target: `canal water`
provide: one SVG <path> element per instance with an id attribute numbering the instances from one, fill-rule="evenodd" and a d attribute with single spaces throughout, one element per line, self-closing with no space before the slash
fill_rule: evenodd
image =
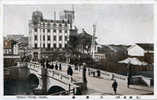
<path id="1" fill-rule="evenodd" d="M 24 80 L 5 80 L 4 83 L 4 95 L 29 95 L 33 94 L 33 89 L 31 89 L 29 84 L 28 81 Z"/>

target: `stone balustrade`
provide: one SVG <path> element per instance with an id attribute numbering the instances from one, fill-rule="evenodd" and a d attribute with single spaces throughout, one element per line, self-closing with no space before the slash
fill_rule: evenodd
<path id="1" fill-rule="evenodd" d="M 47 76 L 50 77 L 54 78 L 55 79 L 63 82 L 71 85 L 72 88 L 77 88 L 78 86 L 73 83 L 75 82 L 76 84 L 76 82 L 75 78 L 74 80 L 72 76 L 64 74 L 65 73 L 62 73 L 59 71 L 53 69 L 47 68 Z M 29 68 L 36 71 L 40 74 L 41 74 L 41 70 L 43 67 L 42 68 L 41 64 L 34 62 L 30 62 L 32 63 L 28 63 L 28 68 Z"/>

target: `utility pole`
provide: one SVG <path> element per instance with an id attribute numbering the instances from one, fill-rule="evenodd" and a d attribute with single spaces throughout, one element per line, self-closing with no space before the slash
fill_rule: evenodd
<path id="1" fill-rule="evenodd" d="M 96 29 L 96 25 L 94 23 L 93 28 L 93 34 L 92 38 L 91 51 L 92 57 L 94 60 L 95 56 L 95 37 Z"/>

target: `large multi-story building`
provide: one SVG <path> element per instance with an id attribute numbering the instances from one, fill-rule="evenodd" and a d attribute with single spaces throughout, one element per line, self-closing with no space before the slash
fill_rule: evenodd
<path id="1" fill-rule="evenodd" d="M 68 20 L 67 20 L 61 19 L 57 20 L 55 16 L 53 20 L 49 19 L 44 19 L 43 16 L 42 12 L 38 11 L 34 11 L 32 15 L 32 19 L 29 22 L 29 46 L 32 50 L 32 54 L 33 58 L 40 59 L 41 57 L 50 56 L 50 54 L 54 54 L 51 52 L 56 49 L 60 49 L 66 48 L 67 43 L 69 36 L 71 28 L 72 30 L 71 24 L 73 23 L 70 21 L 69 23 L 69 20 L 72 20 L 73 20 L 74 17 L 67 17 L 70 19 Z M 68 11 L 68 15 L 71 14 L 74 16 L 74 12 L 72 11 L 71 13 L 69 12 Z M 66 13 L 67 13 L 67 12 L 63 12 Z"/>

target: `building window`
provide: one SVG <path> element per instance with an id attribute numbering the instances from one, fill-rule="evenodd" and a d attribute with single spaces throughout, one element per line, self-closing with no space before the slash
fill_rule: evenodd
<path id="1" fill-rule="evenodd" d="M 34 31 L 37 32 L 37 28 L 34 28 Z"/>
<path id="2" fill-rule="evenodd" d="M 62 48 L 62 44 L 59 44 L 59 48 Z"/>
<path id="3" fill-rule="evenodd" d="M 43 29 L 44 34 L 45 33 L 45 29 Z"/>
<path id="4" fill-rule="evenodd" d="M 48 47 L 50 50 L 50 44 L 49 42 Z"/>
<path id="5" fill-rule="evenodd" d="M 35 43 L 35 48 L 37 48 L 37 43 Z"/>
<path id="6" fill-rule="evenodd" d="M 56 36 L 54 36 L 54 41 L 56 41 Z"/>
<path id="7" fill-rule="evenodd" d="M 45 44 L 43 44 L 43 48 L 45 48 Z"/>
<path id="8" fill-rule="evenodd" d="M 37 40 L 37 35 L 35 35 L 34 38 L 34 40 Z"/>
<path id="9" fill-rule="evenodd" d="M 67 30 L 65 30 L 65 33 L 67 33 Z"/>
<path id="10" fill-rule="evenodd" d="M 60 28 L 59 33 L 62 33 L 62 30 Z"/>
<path id="11" fill-rule="evenodd" d="M 43 35 L 43 39 L 45 42 L 45 35 Z"/>
<path id="12" fill-rule="evenodd" d="M 48 42 L 50 39 L 50 35 L 48 35 L 47 39 L 48 37 Z"/>
<path id="13" fill-rule="evenodd" d="M 65 41 L 67 41 L 67 36 L 65 36 Z"/>
<path id="14" fill-rule="evenodd" d="M 49 32 L 50 32 L 50 29 L 46 30 Z"/>
<path id="15" fill-rule="evenodd" d="M 53 47 L 56 48 L 56 44 L 53 44 Z"/>
<path id="16" fill-rule="evenodd" d="M 62 41 L 62 36 L 59 36 L 59 41 Z"/>
<path id="17" fill-rule="evenodd" d="M 56 29 L 54 29 L 53 32 L 56 32 Z"/>

